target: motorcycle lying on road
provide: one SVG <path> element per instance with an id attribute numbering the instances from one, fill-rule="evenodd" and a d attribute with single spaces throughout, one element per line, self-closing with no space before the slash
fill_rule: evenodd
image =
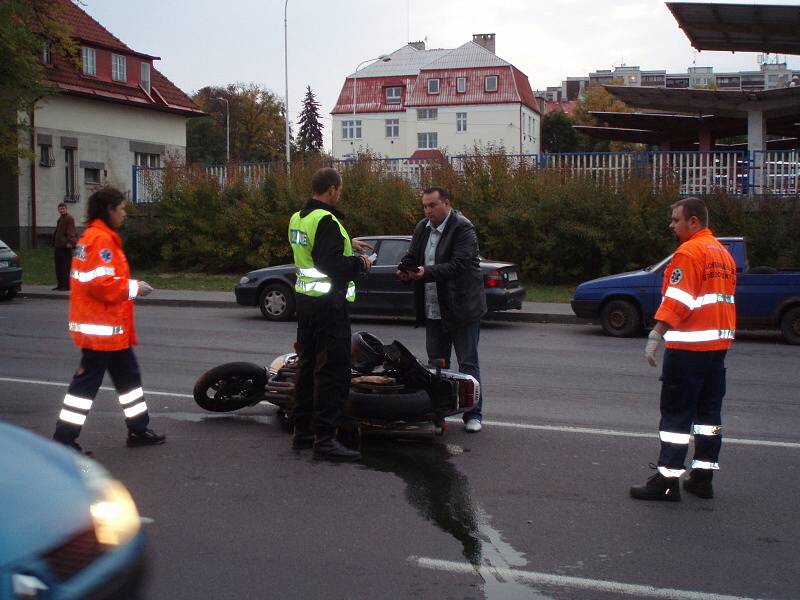
<path id="1" fill-rule="evenodd" d="M 360 443 L 361 435 L 382 435 L 398 438 L 432 438 L 445 432 L 445 417 L 463 413 L 475 405 L 480 397 L 480 386 L 475 377 L 436 366 L 428 368 L 397 340 L 387 345 L 368 332 L 357 332 L 352 336 L 351 353 L 351 386 L 343 411 L 345 422 L 339 433 L 345 428 L 351 446 Z M 233 362 L 214 367 L 199 377 L 194 387 L 194 399 L 201 408 L 213 412 L 231 412 L 266 401 L 278 407 L 278 415 L 291 427 L 289 417 L 297 374 L 298 358 L 293 352 L 276 357 L 267 368 L 248 362 Z"/>

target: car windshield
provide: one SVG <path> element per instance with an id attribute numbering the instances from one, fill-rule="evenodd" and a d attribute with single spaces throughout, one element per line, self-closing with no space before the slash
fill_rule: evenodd
<path id="1" fill-rule="evenodd" d="M 663 268 L 671 259 L 673 255 L 671 253 L 670 255 L 661 260 L 654 264 L 644 268 L 644 271 L 648 272 L 657 271 Z"/>

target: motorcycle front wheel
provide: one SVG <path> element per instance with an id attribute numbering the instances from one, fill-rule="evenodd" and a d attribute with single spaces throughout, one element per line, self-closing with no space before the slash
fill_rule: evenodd
<path id="1" fill-rule="evenodd" d="M 213 412 L 231 412 L 255 404 L 265 398 L 266 373 L 264 368 L 253 363 L 241 362 L 233 362 L 221 365 L 211 369 L 199 377 L 194 387 L 193 393 L 195 401 L 201 408 Z"/>

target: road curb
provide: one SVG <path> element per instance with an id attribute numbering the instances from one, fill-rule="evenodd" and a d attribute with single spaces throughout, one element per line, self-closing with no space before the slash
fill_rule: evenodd
<path id="1" fill-rule="evenodd" d="M 492 313 L 484 317 L 484 321 L 493 322 L 519 322 L 565 324 L 586 324 L 592 322 L 572 315 L 549 313 L 536 313 L 511 310 Z M 136 301 L 137 305 L 187 307 L 201 307 L 247 309 L 253 309 L 254 307 L 243 306 L 231 301 L 188 299 L 175 299 L 141 298 Z M 31 292 L 24 292 L 19 295 L 23 298 L 68 300 L 69 296 L 65 293 Z M 369 313 L 352 313 L 356 316 L 375 316 Z"/>

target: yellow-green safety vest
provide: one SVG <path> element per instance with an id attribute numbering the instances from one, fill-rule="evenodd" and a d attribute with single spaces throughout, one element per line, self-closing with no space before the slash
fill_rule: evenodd
<path id="1" fill-rule="evenodd" d="M 319 222 L 326 216 L 330 216 L 338 226 L 344 239 L 344 245 L 343 256 L 352 256 L 352 247 L 349 235 L 339 220 L 329 211 L 322 209 L 314 209 L 304 217 L 300 217 L 300 212 L 294 213 L 290 220 L 288 233 L 297 272 L 295 292 L 313 297 L 323 296 L 332 290 L 332 282 L 328 276 L 317 269 L 313 262 L 312 251 Z M 349 280 L 346 295 L 346 300 L 352 303 L 355 299 L 355 283 Z"/>

